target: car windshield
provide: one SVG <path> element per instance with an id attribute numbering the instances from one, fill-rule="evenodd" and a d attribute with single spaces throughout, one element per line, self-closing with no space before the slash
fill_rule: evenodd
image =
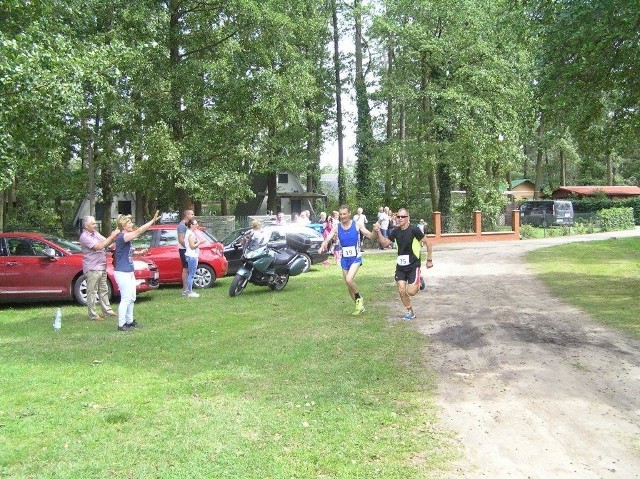
<path id="1" fill-rule="evenodd" d="M 246 232 L 250 229 L 248 228 L 241 228 L 233 231 L 225 237 L 222 241 L 223 245 L 228 245 L 234 242 Z"/>
<path id="2" fill-rule="evenodd" d="M 82 251 L 81 247 L 76 243 L 54 236 L 50 235 L 44 235 L 43 238 L 55 244 L 61 248 L 71 253 L 81 253 Z"/>
<path id="3" fill-rule="evenodd" d="M 213 235 L 206 230 L 204 229 L 199 229 L 197 235 L 199 237 L 204 237 L 205 240 L 209 243 L 217 243 L 218 241 Z"/>

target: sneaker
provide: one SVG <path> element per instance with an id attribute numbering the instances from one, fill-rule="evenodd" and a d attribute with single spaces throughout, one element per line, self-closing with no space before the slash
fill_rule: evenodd
<path id="1" fill-rule="evenodd" d="M 142 328 L 142 326 L 135 320 L 130 323 L 126 323 L 126 327 L 127 326 L 131 328 Z"/>
<path id="2" fill-rule="evenodd" d="M 421 278 L 420 283 L 420 291 L 424 291 L 426 288 L 426 284 L 423 278 Z"/>
<path id="3" fill-rule="evenodd" d="M 182 291 L 182 296 L 188 296 L 189 292 L 188 294 L 188 291 Z"/>
<path id="4" fill-rule="evenodd" d="M 189 298 L 197 298 L 201 296 L 197 293 L 195 292 L 191 292 L 186 295 Z"/>
<path id="5" fill-rule="evenodd" d="M 365 311 L 363 299 L 362 298 L 358 298 L 355 302 L 355 311 L 351 314 L 355 316 L 364 312 Z"/>
<path id="6" fill-rule="evenodd" d="M 112 317 L 115 317 L 119 315 L 114 311 L 113 310 L 108 312 L 107 311 L 106 316 Z"/>
<path id="7" fill-rule="evenodd" d="M 91 318 L 93 321 L 103 321 L 104 319 L 103 317 L 98 315 L 98 316 Z"/>
<path id="8" fill-rule="evenodd" d="M 407 320 L 411 320 L 415 319 L 416 316 L 414 312 L 411 310 L 412 311 L 407 311 L 407 312 L 402 318 L 402 319 Z"/>
<path id="9" fill-rule="evenodd" d="M 118 331 L 131 332 L 133 328 L 127 324 L 126 324 L 122 326 L 118 326 Z"/>

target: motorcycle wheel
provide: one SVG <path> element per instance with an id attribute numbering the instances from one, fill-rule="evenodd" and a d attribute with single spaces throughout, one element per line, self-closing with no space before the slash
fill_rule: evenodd
<path id="1" fill-rule="evenodd" d="M 248 282 L 248 278 L 240 275 L 235 275 L 231 283 L 229 290 L 229 295 L 232 297 L 238 296 L 245 288 Z"/>
<path id="2" fill-rule="evenodd" d="M 271 290 L 279 291 L 283 289 L 287 284 L 289 279 L 289 275 L 286 273 L 282 274 L 279 274 L 275 282 L 268 285 Z"/>

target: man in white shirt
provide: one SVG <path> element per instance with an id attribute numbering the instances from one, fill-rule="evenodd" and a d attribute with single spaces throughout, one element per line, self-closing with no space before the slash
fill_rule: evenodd
<path id="1" fill-rule="evenodd" d="M 357 209 L 357 214 L 353 216 L 353 220 L 356 222 L 358 229 L 364 228 L 368 221 L 366 217 L 363 213 L 363 209 L 359 206 Z M 364 251 L 363 245 L 364 235 L 361 233 L 359 233 L 360 249 Z"/>

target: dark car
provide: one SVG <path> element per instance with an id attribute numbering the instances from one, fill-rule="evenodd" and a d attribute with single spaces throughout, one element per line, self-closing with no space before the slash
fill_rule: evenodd
<path id="1" fill-rule="evenodd" d="M 180 283 L 182 279 L 182 266 L 178 251 L 177 224 L 161 224 L 153 225 L 139 237 L 133 241 L 136 248 L 145 248 L 149 250 L 142 256 L 150 259 L 157 264 L 160 283 Z M 227 275 L 227 261 L 223 252 L 223 245 L 201 226 L 197 234 L 203 242 L 199 248 L 200 253 L 193 286 L 199 288 L 207 288 L 212 286 L 218 278 Z"/>
<path id="2" fill-rule="evenodd" d="M 324 239 L 320 233 L 313 229 L 306 226 L 291 224 L 286 225 L 269 225 L 264 227 L 262 231 L 267 239 L 270 247 L 278 248 L 286 246 L 286 237 L 287 233 L 294 233 L 299 234 L 309 239 L 311 243 L 311 247 L 307 253 L 302 253 L 307 261 L 304 272 L 308 271 L 311 265 L 324 262 L 328 257 L 330 253 L 318 253 L 319 248 Z M 242 255 L 243 239 L 245 235 L 250 232 L 251 228 L 241 228 L 234 231 L 223 240 L 224 245 L 224 254 L 227 259 L 228 265 L 227 275 L 234 275 L 242 265 Z"/>
<path id="3" fill-rule="evenodd" d="M 568 226 L 572 226 L 574 221 L 574 213 L 572 201 L 550 200 L 532 200 L 524 203 L 520 206 L 520 223 L 523 225 L 541 226 L 546 228 L 553 225 Z"/>
<path id="4" fill-rule="evenodd" d="M 82 268 L 83 256 L 80 246 L 74 243 L 52 235 L 22 232 L 0 233 L 0 302 L 13 302 L 75 299 L 80 305 L 86 305 L 86 279 Z M 136 280 L 136 292 L 140 293 L 157 288 L 158 271 L 156 265 L 151 261 L 140 259 L 134 259 L 134 273 Z M 107 273 L 110 298 L 119 292 L 114 276 L 111 255 L 107 257 Z"/>

